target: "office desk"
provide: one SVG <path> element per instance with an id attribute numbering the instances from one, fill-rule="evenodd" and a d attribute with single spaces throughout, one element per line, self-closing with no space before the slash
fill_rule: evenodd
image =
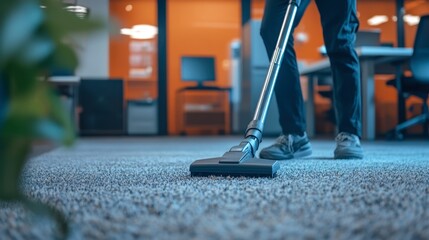
<path id="1" fill-rule="evenodd" d="M 375 87 L 374 78 L 376 65 L 390 63 L 403 60 L 409 58 L 413 52 L 412 48 L 375 47 L 360 47 L 356 48 L 360 63 L 361 70 L 362 108 L 362 138 L 370 140 L 375 139 Z M 315 80 L 318 76 L 323 75 L 331 74 L 329 58 L 326 58 L 321 60 L 300 68 L 300 72 L 301 76 L 307 76 L 308 80 L 307 119 L 307 132 L 309 136 L 314 135 L 314 86 Z"/>
<path id="2" fill-rule="evenodd" d="M 229 96 L 230 88 L 219 88 L 215 87 L 207 88 L 189 87 L 178 90 L 177 95 L 177 114 L 178 118 L 177 120 L 179 133 L 182 135 L 189 134 L 199 134 L 203 133 L 218 134 L 230 134 L 230 100 Z"/>

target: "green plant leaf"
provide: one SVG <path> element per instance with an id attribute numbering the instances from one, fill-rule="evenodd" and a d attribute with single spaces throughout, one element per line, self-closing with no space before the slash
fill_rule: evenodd
<path id="1" fill-rule="evenodd" d="M 0 137 L 0 199 L 7 200 L 16 200 L 20 198 L 21 194 L 20 195 L 19 184 L 21 171 L 24 166 L 26 158 L 30 150 L 31 146 L 31 139 L 19 138 L 8 138 Z"/>
<path id="2" fill-rule="evenodd" d="M 78 18 L 72 13 L 66 11 L 63 4 L 56 0 L 0 0 L 0 82 L 0 93 L 6 92 L 6 107 L 0 104 L 0 133 L 0 199 L 13 200 L 18 200 L 24 203 L 37 214 L 47 214 L 54 217 L 60 225 L 61 231 L 66 234 L 67 228 L 66 219 L 59 211 L 37 202 L 29 201 L 20 191 L 19 186 L 20 176 L 33 142 L 38 139 L 47 139 L 68 145 L 73 142 L 75 133 L 70 116 L 65 112 L 59 98 L 47 83 L 38 79 L 40 72 L 49 72 L 51 67 L 63 67 L 73 69 L 78 65 L 78 60 L 75 50 L 68 42 L 68 38 L 73 34 L 91 31 L 102 27 L 101 22 Z M 46 5 L 45 9 L 41 10 L 40 5 Z"/>
<path id="3" fill-rule="evenodd" d="M 33 38 L 17 53 L 19 60 L 22 64 L 33 65 L 37 64 L 43 61 L 53 54 L 55 48 L 54 44 L 52 40 L 46 36 L 40 36 L 40 35 Z"/>
<path id="4" fill-rule="evenodd" d="M 56 47 L 55 51 L 52 55 L 49 61 L 51 65 L 56 66 L 60 66 L 64 68 L 71 69 L 75 69 L 78 65 L 78 58 L 73 48 L 70 47 L 70 46 L 63 43 L 58 43 Z"/>
<path id="5" fill-rule="evenodd" d="M 75 136 L 73 127 L 71 123 L 71 116 L 66 112 L 65 112 L 58 96 L 50 89 L 48 85 L 40 83 L 35 87 L 33 91 L 28 94 L 19 96 L 19 98 L 13 97 L 10 104 L 9 117 L 2 129 L 2 135 L 6 138 L 20 137 L 24 138 L 43 139 L 47 139 L 68 145 L 72 143 Z"/>
<path id="6" fill-rule="evenodd" d="M 76 132 L 74 128 L 71 119 L 73 118 L 65 111 L 64 110 L 64 106 L 61 104 L 59 99 L 57 95 L 51 92 L 48 96 L 49 96 L 51 104 L 51 106 L 50 119 L 54 122 L 59 125 L 63 128 L 63 133 L 62 137 L 57 141 L 61 141 L 64 145 L 68 146 L 72 144 L 74 142 L 75 138 L 75 134 Z"/>
<path id="7" fill-rule="evenodd" d="M 40 7 L 37 3 L 37 1 L 25 0 L 17 0 L 9 3 L 9 8 L 11 11 L 7 12 L 0 22 L 0 64 L 4 62 L 18 51 L 31 39 L 33 34 L 41 25 L 44 19 L 43 13 Z"/>
<path id="8" fill-rule="evenodd" d="M 46 0 L 42 0 L 41 3 L 46 6 L 45 11 L 46 18 L 45 25 L 51 36 L 59 40 L 63 40 L 63 36 L 68 36 L 72 33 L 85 32 L 93 31 L 101 28 L 105 26 L 102 22 L 93 20 L 83 19 L 78 18 L 75 14 L 64 10 L 64 5 L 58 1 Z"/>

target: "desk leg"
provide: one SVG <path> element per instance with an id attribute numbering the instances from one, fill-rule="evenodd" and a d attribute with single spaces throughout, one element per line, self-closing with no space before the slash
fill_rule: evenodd
<path id="1" fill-rule="evenodd" d="M 308 77 L 307 88 L 307 92 L 306 113 L 307 131 L 307 135 L 312 138 L 315 134 L 315 121 L 314 92 L 314 75 L 310 74 Z"/>
<path id="2" fill-rule="evenodd" d="M 76 134 L 79 134 L 79 114 L 78 110 L 79 92 L 79 84 L 78 86 L 77 84 L 72 86 L 72 92 L 73 90 L 72 97 L 72 114 L 73 122 Z"/>
<path id="3" fill-rule="evenodd" d="M 371 140 L 375 139 L 375 124 L 376 120 L 375 111 L 375 93 L 374 70 L 374 63 L 369 60 L 364 60 L 360 62 L 361 68 L 361 77 L 362 87 L 361 91 L 362 97 L 362 138 L 364 139 Z"/>
<path id="4" fill-rule="evenodd" d="M 403 70 L 401 65 L 397 65 L 399 66 L 396 66 L 396 71 L 395 78 L 396 78 L 395 82 L 397 93 L 397 98 L 398 104 L 397 109 L 398 115 L 397 113 L 398 119 L 398 124 L 400 124 L 404 122 L 406 118 L 406 106 L 405 99 L 402 92 L 402 88 L 401 77 L 403 73 Z M 404 131 L 401 132 L 405 132 L 405 129 Z"/>

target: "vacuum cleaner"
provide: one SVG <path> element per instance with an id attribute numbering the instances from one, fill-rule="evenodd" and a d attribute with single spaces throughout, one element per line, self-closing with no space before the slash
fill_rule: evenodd
<path id="1" fill-rule="evenodd" d="M 233 147 L 221 157 L 204 159 L 194 161 L 190 166 L 191 176 L 239 176 L 262 177 L 275 177 L 280 165 L 276 160 L 268 160 L 256 158 L 256 153 L 258 149 L 259 145 L 262 141 L 263 128 L 272 94 L 289 37 L 293 28 L 293 24 L 297 10 L 300 4 L 301 0 L 290 0 L 286 12 L 280 32 L 267 74 L 258 102 L 255 113 L 246 130 L 244 139 L 238 145 Z"/>

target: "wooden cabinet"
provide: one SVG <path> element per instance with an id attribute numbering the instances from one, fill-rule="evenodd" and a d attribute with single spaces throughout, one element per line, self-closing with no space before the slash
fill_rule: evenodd
<path id="1" fill-rule="evenodd" d="M 230 112 L 229 89 L 212 88 L 208 89 L 190 88 L 180 89 L 177 95 L 178 128 L 180 134 L 230 134 Z"/>

